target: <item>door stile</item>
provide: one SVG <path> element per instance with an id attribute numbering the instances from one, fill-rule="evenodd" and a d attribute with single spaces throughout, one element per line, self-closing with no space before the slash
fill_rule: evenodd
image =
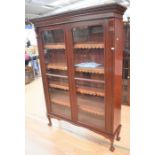
<path id="1" fill-rule="evenodd" d="M 50 100 L 50 96 L 48 90 L 49 89 L 48 84 L 48 79 L 46 75 L 46 69 L 44 57 L 43 46 L 42 34 L 41 36 L 42 30 L 41 32 L 38 28 L 37 38 L 38 48 L 40 60 L 40 64 L 42 77 L 43 86 L 45 94 L 45 101 L 46 105 L 47 115 L 50 114 L 51 114 L 51 108 L 50 104 L 51 106 Z"/>
<path id="2" fill-rule="evenodd" d="M 78 111 L 77 104 L 76 90 L 75 81 L 74 76 L 75 78 L 74 64 L 74 60 L 73 47 L 73 43 L 71 30 L 69 26 L 70 25 L 65 25 L 65 35 L 66 51 L 67 60 L 68 70 L 69 86 L 70 97 L 71 111 L 72 120 L 73 122 L 77 122 Z"/>

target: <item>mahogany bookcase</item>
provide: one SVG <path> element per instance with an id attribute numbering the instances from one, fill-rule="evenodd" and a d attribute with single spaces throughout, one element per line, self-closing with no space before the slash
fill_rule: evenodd
<path id="1" fill-rule="evenodd" d="M 47 117 L 49 121 L 49 126 L 52 126 L 51 118 L 55 118 L 65 120 L 79 126 L 81 126 L 89 129 L 104 136 L 110 140 L 110 150 L 114 152 L 114 139 L 120 140 L 119 136 L 121 128 L 120 119 L 121 109 L 122 65 L 122 55 L 124 43 L 123 42 L 123 25 L 122 16 L 126 8 L 118 4 L 108 4 L 74 11 L 35 19 L 31 20 L 34 24 L 37 36 L 38 46 L 44 90 L 47 112 Z"/>

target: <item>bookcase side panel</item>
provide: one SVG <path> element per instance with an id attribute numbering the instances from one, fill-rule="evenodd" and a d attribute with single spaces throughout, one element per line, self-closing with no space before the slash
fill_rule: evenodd
<path id="1" fill-rule="evenodd" d="M 121 114 L 121 105 L 122 87 L 122 75 L 123 53 L 124 38 L 123 37 L 123 23 L 122 19 L 115 19 L 115 36 L 114 40 L 115 44 L 114 55 L 114 81 L 113 92 L 114 96 L 113 100 L 114 108 L 114 122 L 113 131 L 115 131 L 117 129 L 121 122 L 120 118 Z"/>
<path id="2" fill-rule="evenodd" d="M 113 134 L 113 122 L 114 114 L 113 107 L 114 109 L 113 102 L 113 75 L 114 77 L 113 70 L 113 52 L 112 50 L 114 46 L 114 18 L 104 19 L 105 23 L 104 25 L 105 29 L 105 103 L 106 101 L 105 109 L 106 115 L 105 113 L 106 119 L 106 129 L 107 133 L 112 134 Z"/>

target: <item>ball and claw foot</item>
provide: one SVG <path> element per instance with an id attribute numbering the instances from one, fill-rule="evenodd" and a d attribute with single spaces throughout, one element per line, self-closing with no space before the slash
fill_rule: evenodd
<path id="1" fill-rule="evenodd" d="M 113 145 L 111 146 L 110 147 L 110 151 L 113 152 L 114 152 L 115 148 Z"/>
<path id="2" fill-rule="evenodd" d="M 119 141 L 121 140 L 121 137 L 119 136 L 120 134 L 120 129 L 116 135 L 116 140 Z"/>
<path id="3" fill-rule="evenodd" d="M 117 139 L 115 140 L 120 141 L 121 138 L 119 136 L 115 138 Z"/>
<path id="4" fill-rule="evenodd" d="M 116 140 L 119 141 L 120 141 L 121 137 L 120 139 L 120 134 L 121 126 L 116 135 Z"/>
<path id="5" fill-rule="evenodd" d="M 52 124 L 50 116 L 47 116 L 48 120 L 49 121 L 48 126 L 52 126 Z"/>
<path id="6" fill-rule="evenodd" d="M 115 149 L 114 145 L 113 144 L 114 140 L 115 139 L 111 140 L 110 150 L 112 153 Z"/>
<path id="7" fill-rule="evenodd" d="M 48 126 L 52 126 L 51 120 L 48 124 Z"/>

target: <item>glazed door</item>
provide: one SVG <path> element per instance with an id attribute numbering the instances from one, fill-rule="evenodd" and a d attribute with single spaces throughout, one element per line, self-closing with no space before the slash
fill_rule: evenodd
<path id="1" fill-rule="evenodd" d="M 68 76 L 68 71 L 66 54 L 65 37 L 65 32 L 63 28 L 61 29 L 52 29 L 44 30 L 42 33 L 43 46 L 44 58 L 46 70 L 46 74 L 48 81 L 49 92 L 50 98 L 50 102 L 51 113 L 57 116 L 62 117 L 67 119 L 71 119 L 71 114 L 70 97 L 69 93 Z"/>
<path id="2" fill-rule="evenodd" d="M 76 102 L 78 110 L 77 111 L 77 120 L 78 122 L 87 126 L 98 130 L 103 131 L 105 127 L 105 98 L 104 100 L 105 92 L 104 87 L 105 83 L 104 78 L 104 27 L 102 23 L 97 24 L 95 23 L 94 25 L 90 24 L 89 25 L 85 24 L 81 24 L 80 26 L 72 25 L 71 31 L 72 31 L 73 48 L 74 58 L 73 57 L 74 66 L 75 78 L 74 76 L 76 91 Z"/>

